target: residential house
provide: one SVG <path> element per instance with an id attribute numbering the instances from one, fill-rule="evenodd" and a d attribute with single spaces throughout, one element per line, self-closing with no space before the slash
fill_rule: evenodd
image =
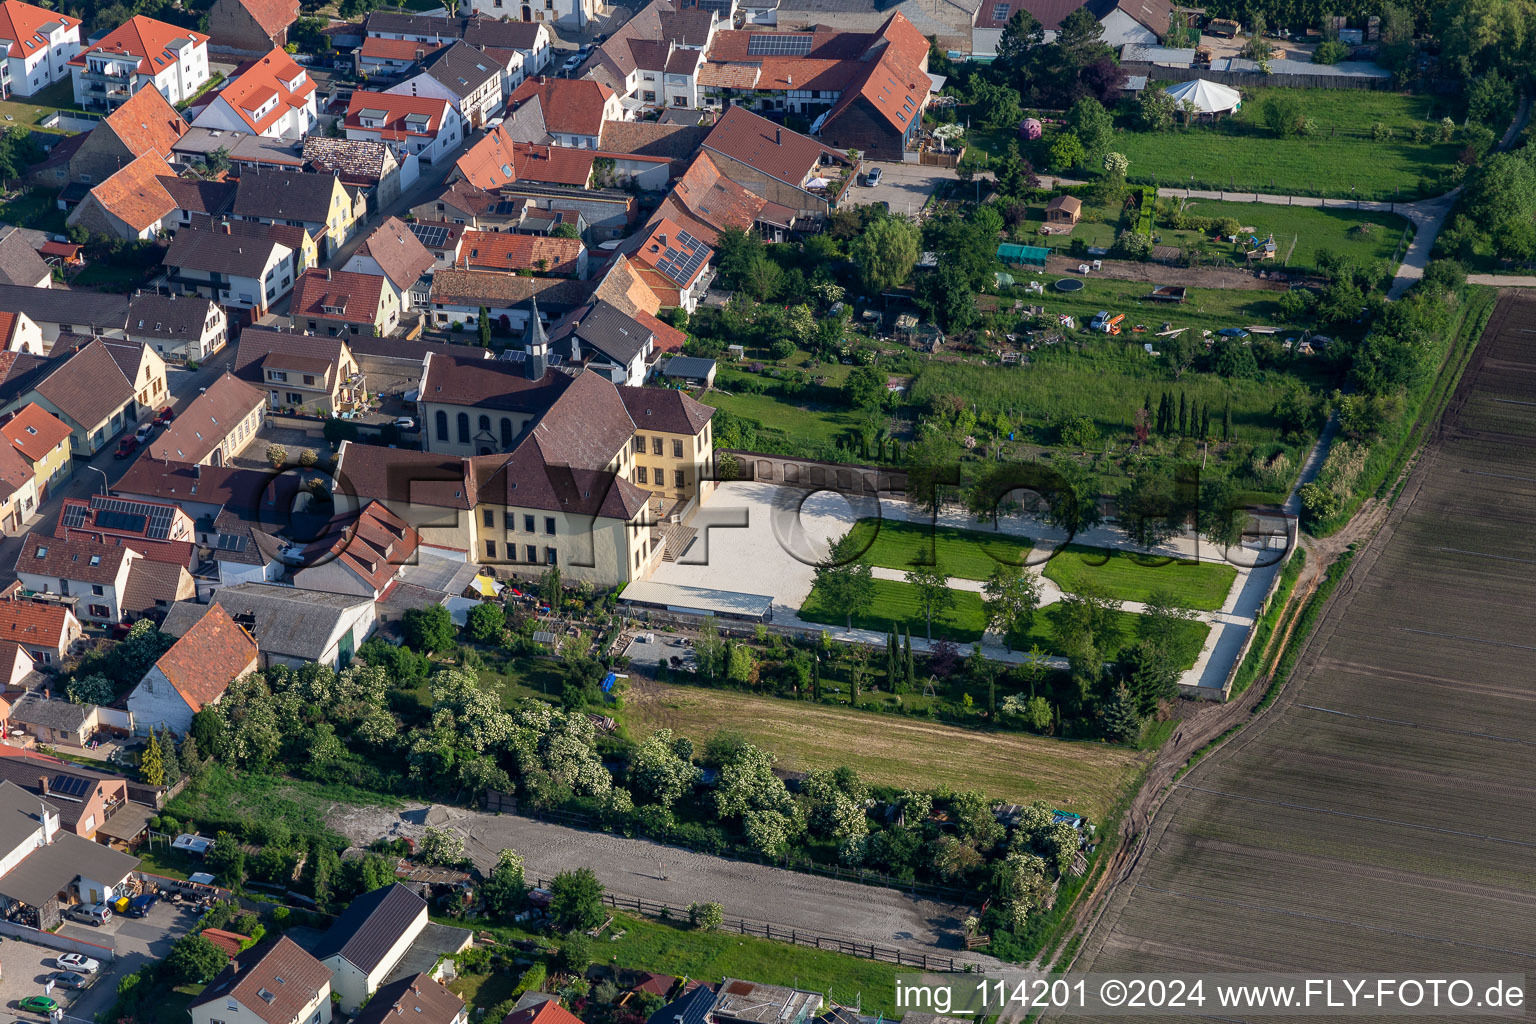
<path id="1" fill-rule="evenodd" d="M 411 220 L 408 224 L 409 229 L 434 257 L 434 269 L 451 268 L 457 261 L 463 230 L 461 226 L 442 221 L 422 220 Z M 430 308 L 431 276 L 420 279 L 411 289 L 407 304 L 408 308 Z"/>
<path id="2" fill-rule="evenodd" d="M 707 984 L 700 984 L 691 988 L 650 1015 L 645 1024 L 712 1024 L 710 1014 L 716 1000 L 715 989 Z"/>
<path id="3" fill-rule="evenodd" d="M 299 588 L 341 594 L 353 594 L 380 599 L 403 565 L 413 564 L 418 538 L 405 522 L 379 502 L 370 502 L 363 508 L 332 523 L 328 534 L 305 548 L 304 566 L 293 573 L 293 584 Z"/>
<path id="4" fill-rule="evenodd" d="M 105 180 L 143 154 L 154 153 L 167 160 L 172 158 L 173 147 L 188 131 L 189 125 L 157 89 L 138 91 L 85 135 L 82 142 L 69 158 L 55 184 L 76 182 L 92 186 Z"/>
<path id="5" fill-rule="evenodd" d="M 214 224 L 226 218 L 232 208 L 237 187 L 236 181 L 227 180 L 216 181 L 197 177 L 161 177 L 157 179 L 176 207 L 175 214 L 162 223 L 162 230 L 172 233 L 189 228 L 200 230 L 211 230 Z"/>
<path id="6" fill-rule="evenodd" d="M 837 0 L 776 0 L 774 32 L 791 32 L 817 30 L 852 33 L 876 32 L 893 13 L 899 13 L 925 37 L 935 39 L 941 51 L 972 52 L 972 21 L 979 15 L 978 6 L 991 7 L 993 0 L 902 0 L 879 4 L 860 4 Z M 1061 6 L 1064 0 L 1043 0 L 1046 6 Z M 1071 6 L 1081 6 L 1081 0 L 1065 0 Z"/>
<path id="7" fill-rule="evenodd" d="M 409 1020 L 416 1024 L 467 1024 L 468 1016 L 464 1001 L 424 972 L 395 979 L 379 987 L 367 1004 L 353 1019 L 354 1024 L 393 1024 L 398 1019 Z"/>
<path id="8" fill-rule="evenodd" d="M 674 177 L 681 175 L 693 159 L 710 131 L 709 127 L 697 123 L 679 124 L 656 121 L 610 121 L 603 122 L 599 148 L 608 153 L 665 158 L 672 164 L 668 172 Z"/>
<path id="9" fill-rule="evenodd" d="M 121 338 L 125 335 L 128 303 L 124 295 L 82 290 L 78 291 L 62 287 L 45 289 L 0 284 L 0 309 L 24 314 L 37 327 L 50 351 L 62 335 L 83 335 Z M 14 373 L 0 365 L 0 380 L 10 380 Z"/>
<path id="10" fill-rule="evenodd" d="M 712 2 L 683 4 L 663 0 L 656 0 L 639 8 L 632 17 L 610 35 L 587 61 L 583 77 L 600 82 L 616 92 L 627 110 L 652 109 L 690 109 L 702 106 L 701 73 L 704 57 L 719 30 L 728 29 L 734 21 L 730 10 Z"/>
<path id="11" fill-rule="evenodd" d="M 461 177 L 455 176 L 456 180 L 444 185 L 436 196 L 411 208 L 410 214 L 419 221 L 439 222 L 485 230 L 508 231 L 517 230 L 522 224 L 527 204 L 505 199 L 475 185 Z M 487 133 L 487 138 L 496 136 L 494 131 Z"/>
<path id="12" fill-rule="evenodd" d="M 493 17 L 508 17 L 525 22 L 550 25 L 574 33 L 586 33 L 602 9 L 596 0 L 470 0 L 470 10 L 479 15 Z"/>
<path id="13" fill-rule="evenodd" d="M 354 66 L 358 75 L 393 77 L 402 74 L 412 68 L 417 61 L 442 48 L 449 43 L 431 43 L 379 38 L 369 36 L 354 52 Z"/>
<path id="14" fill-rule="evenodd" d="M 594 80 L 538 77 L 528 79 L 510 95 L 507 127 L 510 141 L 545 142 L 576 148 L 598 149 L 605 120 L 624 120 L 625 112 L 618 95 L 612 88 Z"/>
<path id="15" fill-rule="evenodd" d="M 1083 5 L 1098 19 L 1103 29 L 1103 43 L 1118 49 L 1126 45 L 1156 45 L 1169 34 L 1171 6 L 1150 0 L 1091 0 Z"/>
<path id="16" fill-rule="evenodd" d="M 808 220 L 820 220 L 828 214 L 838 196 L 830 181 L 853 174 L 856 166 L 848 154 L 831 148 L 811 138 L 784 128 L 744 108 L 733 106 L 726 110 L 702 145 L 719 172 L 757 195 Z"/>
<path id="17" fill-rule="evenodd" d="M 122 600 L 124 619 L 129 622 L 152 616 L 158 621 L 175 602 L 195 599 L 197 588 L 187 566 L 154 560 L 152 551 L 133 565 Z M 199 564 L 200 579 L 204 568 Z"/>
<path id="18" fill-rule="evenodd" d="M 53 488 L 69 478 L 73 467 L 70 442 L 72 431 L 68 425 L 35 402 L 24 405 L 0 425 L 0 434 L 13 450 L 25 460 L 35 484 L 39 503 L 45 500 Z"/>
<path id="19" fill-rule="evenodd" d="M 716 244 L 721 232 L 732 228 L 744 231 L 755 231 L 769 240 L 783 241 L 799 221 L 796 211 L 767 200 L 724 174 L 708 152 L 700 152 L 673 186 L 657 211 L 657 216 L 668 218 L 693 235 L 712 245 Z"/>
<path id="20" fill-rule="evenodd" d="M 343 267 L 346 272 L 382 277 L 387 287 L 394 292 L 394 301 L 402 312 L 411 308 L 410 290 L 434 267 L 435 257 L 404 222 L 397 217 L 390 217 L 374 230 Z"/>
<path id="21" fill-rule="evenodd" d="M 578 239 L 489 231 L 473 230 L 462 233 L 458 266 L 466 269 L 479 270 L 530 271 L 543 276 L 564 276 L 580 279 L 587 278 L 588 254 L 585 245 Z"/>
<path id="22" fill-rule="evenodd" d="M 926 71 L 926 48 L 921 65 L 893 48 L 884 52 L 845 88 L 821 124 L 819 136 L 836 147 L 859 150 L 865 157 L 876 160 L 899 161 L 914 147 L 920 135 L 922 115 L 933 90 L 933 81 Z"/>
<path id="23" fill-rule="evenodd" d="M 353 1014 L 375 994 L 429 923 L 427 903 L 409 887 L 398 883 L 357 896 L 314 946 L 315 957 L 331 971 L 333 989 L 339 997 L 339 1007 L 344 1014 Z"/>
<path id="24" fill-rule="evenodd" d="M 706 389 L 713 387 L 717 370 L 716 360 L 707 358 L 677 355 L 671 358 L 661 365 L 658 374 L 662 379 L 675 385 L 693 388 Z"/>
<path id="25" fill-rule="evenodd" d="M 292 290 L 296 275 L 294 250 L 270 237 L 254 237 L 244 232 L 235 235 L 231 222 L 221 222 L 213 231 L 182 230 L 175 236 L 162 261 L 168 272 L 168 282 L 187 296 L 197 296 L 225 306 L 248 308 L 257 316 Z"/>
<path id="26" fill-rule="evenodd" d="M 37 356 L 43 355 L 46 349 L 41 327 L 24 312 L 2 312 L 0 316 L 0 351 L 8 353 L 22 353 Z"/>
<path id="27" fill-rule="evenodd" d="M 210 80 L 207 49 L 208 35 L 136 14 L 96 43 L 83 49 L 69 61 L 76 105 L 88 111 L 111 112 L 147 86 L 156 90 L 172 105 L 190 99 Z"/>
<path id="28" fill-rule="evenodd" d="M 330 1024 L 332 1013 L 330 974 L 323 965 L 286 935 L 264 941 L 232 958 L 188 1008 L 192 1024 Z"/>
<path id="29" fill-rule="evenodd" d="M 290 322 L 295 329 L 335 336 L 354 335 L 387 336 L 393 333 L 399 323 L 401 312 L 399 293 L 390 285 L 382 274 L 360 273 L 313 268 L 298 277 L 290 304 Z"/>
<path id="30" fill-rule="evenodd" d="M 34 690 L 23 694 L 11 703 L 6 718 L 11 727 L 21 727 L 41 743 L 65 745 L 78 748 L 86 746 L 99 727 L 99 711 L 98 706 L 51 698 L 41 690 Z"/>
<path id="31" fill-rule="evenodd" d="M 217 704 L 231 683 L 255 671 L 259 660 L 257 643 L 249 633 L 234 621 L 223 607 L 216 603 L 157 660 L 127 697 L 127 708 L 133 715 L 135 731 L 140 734 L 167 729 L 179 736 L 189 732 L 194 715 L 203 708 Z"/>
<path id="32" fill-rule="evenodd" d="M 210 299 L 181 295 L 140 292 L 130 298 L 127 340 L 149 346 L 166 361 L 179 363 L 200 362 L 222 349 L 227 339 L 228 319 L 222 307 Z"/>
<path id="33" fill-rule="evenodd" d="M 233 213 L 243 220 L 303 227 L 324 246 L 324 255 L 328 256 L 348 241 L 366 216 L 366 199 L 361 190 L 348 188 L 335 173 L 310 173 L 281 170 L 252 169 L 240 175 Z"/>
<path id="34" fill-rule="evenodd" d="M 514 10 L 509 3 L 504 9 L 491 2 L 486 17 L 469 16 L 452 18 L 386 11 L 374 11 L 367 16 L 363 46 L 366 50 L 371 41 L 414 44 L 425 52 L 411 55 L 410 60 L 418 59 L 425 53 L 459 39 L 487 53 L 498 56 L 501 51 L 515 51 L 521 55 L 521 73 L 530 75 L 543 73 L 552 58 L 552 35 L 547 25 L 531 19 L 522 21 L 504 20 Z M 395 52 L 408 52 L 398 47 Z"/>
<path id="35" fill-rule="evenodd" d="M 243 583 L 218 589 L 217 601 L 229 615 L 256 639 L 262 669 L 282 665 L 298 668 L 312 662 L 339 669 L 350 663 L 358 647 L 367 637 L 375 624 L 375 610 L 372 598 L 330 593 L 262 583 Z M 184 602 L 171 607 L 162 623 L 161 630 L 180 638 L 208 612 L 208 606 Z"/>
<path id="36" fill-rule="evenodd" d="M 590 292 L 590 287 L 582 282 L 563 279 L 515 276 L 499 272 L 456 269 L 435 271 L 432 279 L 431 312 L 433 323 L 441 327 L 455 323 L 474 324 L 482 307 L 508 331 L 522 331 L 527 325 L 528 303 L 536 298 L 553 315 L 562 315 L 583 303 Z"/>
<path id="37" fill-rule="evenodd" d="M 116 899 L 140 860 L 60 829 L 60 808 L 55 799 L 43 800 L 9 782 L 0 782 L 0 818 L 5 824 L 0 845 L 0 897 L 4 898 L 9 920 L 43 931 L 56 930 L 61 920 L 59 908 L 77 903 L 100 903 Z"/>
<path id="38" fill-rule="evenodd" d="M 7 536 L 14 536 L 24 531 L 26 523 L 35 515 L 40 502 L 37 484 L 30 462 L 11 446 L 0 446 L 0 532 Z"/>
<path id="39" fill-rule="evenodd" d="M 558 998 L 551 998 L 512 1012 L 503 1019 L 502 1024 L 582 1024 L 581 1020 L 561 1005 Z"/>
<path id="40" fill-rule="evenodd" d="M 117 544 L 83 540 L 75 541 L 33 534 L 23 539 L 14 568 L 24 587 L 31 592 L 79 598 L 75 613 L 82 622 L 113 623 L 123 619 L 121 598 L 127 585 L 130 568 L 144 556 L 133 549 Z"/>
<path id="41" fill-rule="evenodd" d="M 352 95 L 342 124 L 347 139 L 379 141 L 396 146 L 427 164 L 438 163 L 456 151 L 465 135 L 464 120 L 458 109 L 446 99 L 357 90 Z"/>
<path id="42" fill-rule="evenodd" d="M 243 380 L 267 390 L 272 409 L 302 409 L 316 415 L 332 415 L 362 405 L 367 399 L 365 380 L 354 357 L 341 338 L 261 328 L 246 328 L 241 334 L 232 372 Z"/>
<path id="43" fill-rule="evenodd" d="M 550 334 L 551 350 L 570 363 L 601 373 L 615 384 L 637 386 L 643 384 L 648 374 L 655 341 L 654 332 L 635 318 L 602 299 L 570 313 Z"/>
<path id="44" fill-rule="evenodd" d="M 128 803 L 127 781 L 124 777 L 96 771 L 42 753 L 0 746 L 0 779 L 32 794 L 57 808 L 60 830 L 87 840 L 96 840 L 99 829 Z"/>
<path id="45" fill-rule="evenodd" d="M 124 240 L 146 240 L 154 238 L 175 219 L 177 204 L 160 179 L 174 179 L 176 174 L 158 153 L 146 152 L 94 187 L 66 218 L 68 224 Z"/>
<path id="46" fill-rule="evenodd" d="M 226 372 L 183 409 L 163 433 L 148 443 L 149 457 L 161 460 L 219 467 L 231 463 L 255 438 L 265 419 L 268 392 Z"/>
<path id="47" fill-rule="evenodd" d="M 297 139 L 307 134 L 317 123 L 316 85 L 302 66 L 280 47 L 276 47 L 256 60 L 241 66 L 234 77 L 217 92 L 192 122 L 194 126 L 214 130 L 249 133 L 276 139 Z"/>
<path id="48" fill-rule="evenodd" d="M 193 169 L 202 164 L 217 167 L 221 159 L 227 161 L 233 178 L 227 179 L 231 185 L 241 172 L 248 169 L 304 170 L 306 165 L 295 140 L 251 134 L 248 129 L 233 131 L 192 126 L 172 148 L 174 161 Z M 317 104 L 323 102 L 323 97 L 317 97 Z"/>
<path id="49" fill-rule="evenodd" d="M 173 504 L 125 501 L 94 492 L 86 498 L 64 498 L 54 533 L 59 540 L 130 547 L 150 561 L 195 568 L 198 558 L 195 542 L 194 523 L 185 511 Z"/>
<path id="50" fill-rule="evenodd" d="M 691 314 L 707 291 L 712 275 L 709 264 L 713 256 L 712 248 L 665 216 L 652 218 L 647 230 L 628 251 L 629 263 L 666 308 L 681 308 Z"/>
<path id="51" fill-rule="evenodd" d="M 5 0 L 0 5 L 0 45 L 5 46 L 1 96 L 31 96 L 52 84 L 64 80 L 69 74 L 68 63 L 81 51 L 80 19 L 17 0 Z"/>
<path id="52" fill-rule="evenodd" d="M 164 363 L 153 351 L 136 344 L 81 338 L 78 345 L 57 343 L 46 358 L 9 354 L 11 371 L 0 385 L 0 416 L 35 402 L 71 428 L 73 451 L 87 456 L 98 451 L 127 426 L 134 424 L 140 408 L 153 409 L 168 400 L 169 394 L 165 384 Z"/>
<path id="53" fill-rule="evenodd" d="M 414 185 L 419 175 L 419 160 L 415 154 L 395 147 L 379 141 L 310 135 L 302 141 L 301 155 L 307 164 L 339 175 L 344 185 L 358 186 L 366 190 L 370 212 L 375 214 L 395 201 L 403 190 Z"/>
<path id="54" fill-rule="evenodd" d="M 445 100 L 455 108 L 469 125 L 478 128 L 501 110 L 504 101 L 502 79 L 505 72 L 504 65 L 472 46 L 459 40 L 425 55 L 406 73 L 403 81 L 384 90 L 389 94 Z"/>
<path id="55" fill-rule="evenodd" d="M 82 635 L 82 626 L 68 604 L 52 601 L 32 601 L 12 594 L 0 599 L 0 643 L 17 644 L 36 664 L 48 667 L 62 664 L 74 644 Z"/>
<path id="56" fill-rule="evenodd" d="M 28 240 L 19 232 L 13 232 L 0 239 L 0 284 L 14 285 L 37 288 L 49 288 L 52 284 L 52 273 L 51 269 Z M 6 4 L 0 3 L 0 12 Z"/>
<path id="57" fill-rule="evenodd" d="M 215 0 L 208 12 L 208 24 L 212 45 L 216 48 L 254 55 L 286 46 L 288 30 L 300 15 L 299 0 Z"/>

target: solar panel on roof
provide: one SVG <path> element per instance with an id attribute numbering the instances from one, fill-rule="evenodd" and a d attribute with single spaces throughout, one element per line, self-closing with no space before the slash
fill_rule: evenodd
<path id="1" fill-rule="evenodd" d="M 168 539 L 174 510 L 171 506 L 156 505 L 97 495 L 92 497 L 91 506 L 98 511 L 97 523 L 105 527 L 108 523 L 101 513 L 120 513 L 144 521 L 139 525 L 132 527 L 113 527 L 142 530 L 149 539 Z"/>
<path id="2" fill-rule="evenodd" d="M 63 510 L 64 525 L 68 528 L 77 528 L 83 525 L 86 518 L 87 510 L 84 506 L 70 505 Z"/>
<path id="3" fill-rule="evenodd" d="M 233 535 L 223 534 L 218 537 L 217 544 L 218 550 L 241 552 L 245 551 L 247 538 L 240 535 Z"/>
<path id="4" fill-rule="evenodd" d="M 813 37 L 808 34 L 784 35 L 753 33 L 748 38 L 748 54 L 756 56 L 806 56 L 811 52 Z"/>
<path id="5" fill-rule="evenodd" d="M 657 269 L 676 283 L 685 284 L 691 279 L 708 256 L 709 250 L 695 237 L 683 230 L 679 230 L 676 237 L 678 244 L 686 248 L 681 249 L 668 245 L 657 265 Z"/>
<path id="6" fill-rule="evenodd" d="M 49 782 L 49 794 L 77 798 L 81 797 L 92 788 L 92 781 L 82 777 L 58 775 L 51 778 Z"/>
<path id="7" fill-rule="evenodd" d="M 411 230 L 424 246 L 430 248 L 445 245 L 449 229 L 440 225 L 430 225 L 410 224 Z"/>

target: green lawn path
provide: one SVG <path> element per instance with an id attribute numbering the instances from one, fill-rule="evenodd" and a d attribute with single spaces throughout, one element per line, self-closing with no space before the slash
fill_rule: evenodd
<path id="1" fill-rule="evenodd" d="M 1144 555 L 1132 552 L 1070 544 L 1060 548 L 1044 566 L 1043 575 L 1068 592 L 1078 591 L 1086 583 L 1099 587 L 1116 600 L 1146 602 L 1155 591 L 1166 591 L 1187 608 L 1208 611 L 1220 610 L 1237 575 L 1236 567 L 1208 560 L 1194 563 L 1172 561 L 1164 556 Z"/>

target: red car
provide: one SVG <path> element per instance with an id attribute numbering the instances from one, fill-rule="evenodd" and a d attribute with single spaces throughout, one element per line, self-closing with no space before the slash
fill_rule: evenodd
<path id="1" fill-rule="evenodd" d="M 114 455 L 115 458 L 121 460 L 130 458 L 140 446 L 140 442 L 134 437 L 129 436 L 122 438 Z"/>
<path id="2" fill-rule="evenodd" d="M 170 423 L 174 420 L 175 416 L 173 409 L 168 406 L 161 409 L 156 416 L 154 422 L 160 425 L 165 425 Z"/>

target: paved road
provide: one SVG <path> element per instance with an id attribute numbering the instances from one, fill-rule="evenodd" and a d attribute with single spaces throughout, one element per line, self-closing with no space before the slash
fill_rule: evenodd
<path id="1" fill-rule="evenodd" d="M 460 148 L 434 164 L 423 166 L 416 182 L 365 222 L 364 226 L 347 242 L 328 258 L 319 261 L 321 267 L 340 268 L 366 239 L 372 230 L 390 216 L 403 216 L 411 207 L 420 203 L 439 188 L 452 170 L 457 160 L 468 147 L 481 139 L 485 133 L 470 131 Z"/>
<path id="2" fill-rule="evenodd" d="M 466 851 L 482 871 L 491 870 L 501 849 L 514 848 L 524 856 L 528 879 L 548 879 L 560 871 L 589 865 L 611 893 L 659 901 L 684 910 L 692 902 L 719 901 L 729 918 L 890 947 L 918 953 L 934 953 L 994 965 L 996 960 L 957 949 L 967 908 L 914 898 L 897 891 L 694 853 L 646 841 L 572 829 L 510 814 L 492 815 L 439 805 L 432 808 L 434 823 L 443 817 L 466 836 Z M 362 845 L 381 837 L 422 836 L 425 807 L 418 805 L 401 813 L 379 808 L 343 808 L 331 812 L 328 823 Z"/>

